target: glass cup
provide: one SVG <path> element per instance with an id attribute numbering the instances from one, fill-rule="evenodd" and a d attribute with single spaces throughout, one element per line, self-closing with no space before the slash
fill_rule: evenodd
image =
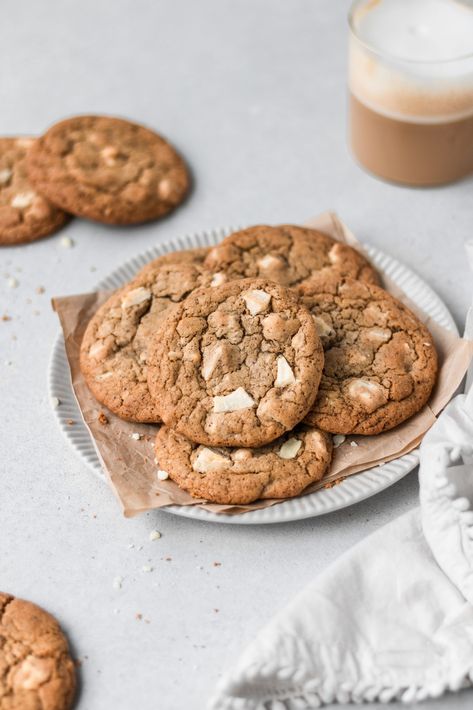
<path id="1" fill-rule="evenodd" d="M 458 0 L 355 0 L 349 15 L 350 36 L 349 41 L 349 130 L 351 147 L 355 157 L 367 170 L 384 179 L 410 185 L 435 185 L 453 181 L 473 172 L 473 4 Z"/>

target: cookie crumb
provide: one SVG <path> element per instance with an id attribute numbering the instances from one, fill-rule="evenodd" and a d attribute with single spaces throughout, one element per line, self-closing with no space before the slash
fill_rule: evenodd
<path id="1" fill-rule="evenodd" d="M 66 248 L 71 248 L 74 246 L 74 242 L 71 238 L 67 236 L 63 236 L 60 241 L 60 243 L 61 247 Z"/>
<path id="2" fill-rule="evenodd" d="M 172 561 L 172 557 L 169 556 L 164 558 L 166 562 L 167 561 Z"/>
<path id="3" fill-rule="evenodd" d="M 144 616 L 140 613 L 136 613 L 135 616 L 136 619 L 141 621 L 143 617 Z"/>
<path id="4" fill-rule="evenodd" d="M 114 589 L 121 589 L 122 587 L 123 577 L 121 576 L 116 576 L 113 580 L 112 585 Z"/>
<path id="5" fill-rule="evenodd" d="M 58 408 L 61 403 L 58 397 L 51 397 L 50 402 L 51 402 L 51 406 L 56 409 L 57 408 Z"/>
<path id="6" fill-rule="evenodd" d="M 100 424 L 105 425 L 109 423 L 109 421 L 107 417 L 103 411 L 101 411 L 98 416 L 98 421 Z"/>
<path id="7" fill-rule="evenodd" d="M 13 319 L 5 313 L 1 318 L 1 320 L 5 322 L 10 321 Z"/>
<path id="8" fill-rule="evenodd" d="M 214 567 L 219 567 L 223 564 L 220 562 L 219 562 L 214 561 L 213 564 Z"/>
<path id="9" fill-rule="evenodd" d="M 154 530 L 150 532 L 149 536 L 149 540 L 151 541 L 155 541 L 161 538 L 161 534 L 158 530 Z"/>
<path id="10" fill-rule="evenodd" d="M 19 281 L 15 278 L 14 277 L 10 277 L 7 281 L 7 284 L 9 288 L 17 288 L 19 284 Z"/>
<path id="11" fill-rule="evenodd" d="M 350 444 L 351 447 L 358 447 L 358 443 L 354 441 L 351 441 Z"/>
<path id="12" fill-rule="evenodd" d="M 44 294 L 45 292 L 45 288 L 42 286 L 38 286 L 35 290 L 35 292 L 39 295 Z"/>
<path id="13" fill-rule="evenodd" d="M 150 565 L 143 565 L 142 570 L 145 573 L 149 573 L 153 571 L 153 567 Z"/>
<path id="14" fill-rule="evenodd" d="M 71 426 L 75 424 L 75 421 L 71 419 L 67 419 L 66 421 L 67 425 Z"/>

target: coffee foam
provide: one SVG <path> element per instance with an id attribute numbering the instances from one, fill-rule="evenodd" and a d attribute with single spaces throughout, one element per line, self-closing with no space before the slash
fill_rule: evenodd
<path id="1" fill-rule="evenodd" d="M 353 33 L 350 44 L 350 88 L 357 98 L 371 108 L 394 118 L 424 122 L 453 121 L 473 114 L 473 56 L 468 56 L 473 50 L 473 8 L 455 0 L 367 0 L 356 7 L 352 19 Z"/>

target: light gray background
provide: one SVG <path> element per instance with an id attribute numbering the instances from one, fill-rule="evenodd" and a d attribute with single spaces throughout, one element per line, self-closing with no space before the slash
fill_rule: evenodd
<path id="1" fill-rule="evenodd" d="M 195 172 L 195 189 L 188 203 L 165 221 L 137 228 L 115 229 L 76 220 L 59 235 L 28 246 L 0 251 L 0 315 L 7 313 L 13 321 L 0 323 L 1 488 L 0 499 L 0 589 L 34 600 L 52 611 L 62 623 L 82 664 L 80 710 L 200 710 L 222 671 L 230 665 L 255 632 L 305 584 L 354 543 L 417 503 L 416 473 L 377 497 L 339 513 L 299 523 L 257 528 L 201 524 L 160 512 L 125 521 L 111 492 L 87 470 L 65 443 L 54 421 L 46 390 L 47 365 L 58 325 L 49 305 L 49 297 L 86 291 L 121 262 L 150 246 L 190 231 L 235 223 L 299 221 L 327 208 L 335 208 L 361 239 L 369 240 L 410 265 L 439 291 L 462 327 L 471 292 L 462 243 L 471 236 L 473 211 L 472 180 L 436 190 L 414 190 L 383 184 L 364 173 L 350 157 L 345 139 L 346 0 L 85 0 L 3 1 L 1 8 L 0 49 L 2 57 L 0 131 L 5 134 L 38 133 L 58 119 L 74 113 L 103 112 L 127 116 L 159 129 L 180 147 Z M 423 707 L 471 708 L 473 694 L 464 693 Z M 63 234 L 72 237 L 76 246 L 68 250 L 59 245 Z M 157 527 L 163 539 L 149 543 L 148 534 Z M 125 577 L 121 590 L 112 588 L 117 575 Z M 8 275 L 19 279 L 18 289 L 8 287 Z M 149 561 L 155 571 L 147 574 L 140 570 Z M 39 285 L 47 290 L 42 296 L 34 292 Z"/>

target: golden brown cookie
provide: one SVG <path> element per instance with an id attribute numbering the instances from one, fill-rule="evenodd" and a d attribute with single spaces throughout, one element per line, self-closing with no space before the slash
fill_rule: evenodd
<path id="1" fill-rule="evenodd" d="M 156 437 L 155 452 L 159 467 L 167 472 L 172 480 L 194 497 L 222 504 L 246 504 L 258 499 L 286 498 L 298 495 L 310 484 L 321 479 L 329 467 L 332 454 L 332 436 L 308 425 L 301 424 L 266 446 L 259 448 L 209 448 L 195 443 L 165 426 L 161 427 Z"/>
<path id="2" fill-rule="evenodd" d="M 50 235 L 61 227 L 70 218 L 63 211 L 52 204 L 35 190 L 28 178 L 26 168 L 26 157 L 36 139 L 22 137 L 20 138 L 0 138 L 0 245 L 14 245 L 32 241 L 36 239 Z"/>
<path id="3" fill-rule="evenodd" d="M 0 710 L 66 710 L 71 707 L 76 685 L 74 664 L 69 653 L 68 643 L 57 621 L 48 613 L 31 602 L 18 599 L 4 593 L 0 593 Z"/>
<path id="4" fill-rule="evenodd" d="M 418 412 L 428 401 L 437 376 L 437 357 L 433 340 L 428 330 L 410 310 L 380 287 L 352 280 L 341 282 L 333 279 L 331 285 L 327 281 L 324 292 L 314 292 L 306 285 L 301 301 L 312 313 L 325 350 L 325 365 L 318 395 L 314 405 L 304 421 L 329 432 L 343 434 L 376 434 L 394 427 Z"/>
<path id="5" fill-rule="evenodd" d="M 246 278 L 264 278 L 294 289 L 308 282 L 316 284 L 335 274 L 338 278 L 351 277 L 367 282 L 378 283 L 378 276 L 374 268 L 361 254 L 351 247 L 341 243 L 314 229 L 291 225 L 270 226 L 258 225 L 231 234 L 209 252 L 204 266 L 217 273 L 224 273 L 229 279 Z"/>
<path id="6" fill-rule="evenodd" d="M 208 445 L 253 447 L 268 443 L 294 427 L 307 413 L 314 402 L 323 365 L 323 352 L 312 317 L 300 304 L 294 293 L 272 282 L 245 278 L 215 287 L 201 288 L 193 292 L 161 325 L 149 350 L 148 383 L 161 418 L 167 425 L 196 442 Z"/>
<path id="7" fill-rule="evenodd" d="M 39 191 L 55 204 L 73 214 L 111 224 L 130 224 L 148 221 L 165 215 L 183 201 L 189 189 L 189 175 L 183 160 L 165 139 L 143 126 L 121 119 L 103 116 L 78 116 L 56 123 L 35 143 L 28 157 L 28 172 L 31 181 Z"/>
<path id="8" fill-rule="evenodd" d="M 148 348 L 161 322 L 176 308 L 178 303 L 196 288 L 211 283 L 212 276 L 191 260 L 200 260 L 200 252 L 193 254 L 186 253 L 179 263 L 172 262 L 171 255 L 166 255 L 155 260 L 144 268 L 133 281 L 117 291 L 100 307 L 87 326 L 81 346 L 80 367 L 89 387 L 98 401 L 123 419 L 142 422 L 161 422 L 155 401 L 150 396 L 147 381 Z"/>
<path id="9" fill-rule="evenodd" d="M 188 263 L 202 265 L 209 251 L 209 247 L 199 247 L 191 249 L 169 252 L 154 259 L 149 262 L 136 274 L 134 278 L 137 278 L 150 269 L 153 269 L 156 265 L 173 264 L 181 264 Z"/>

